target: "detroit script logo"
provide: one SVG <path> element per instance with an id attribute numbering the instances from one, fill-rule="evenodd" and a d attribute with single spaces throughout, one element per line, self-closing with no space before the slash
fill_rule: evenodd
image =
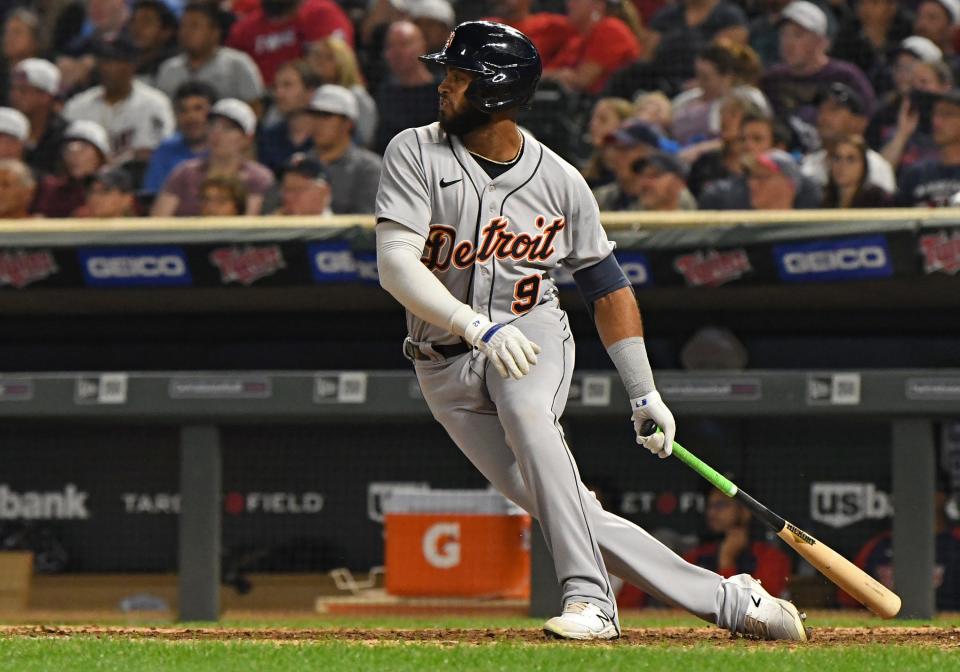
<path id="1" fill-rule="evenodd" d="M 516 233 L 508 230 L 509 220 L 503 217 L 494 217 L 480 232 L 481 236 L 478 246 L 469 240 L 463 240 L 456 244 L 457 228 L 440 224 L 432 224 L 421 261 L 432 271 L 446 271 L 452 264 L 455 268 L 464 269 L 476 263 L 483 264 L 491 258 L 536 261 L 546 261 L 555 251 L 553 244 L 555 237 L 567 225 L 563 217 L 553 218 L 549 225 L 545 216 L 537 216 L 534 224 L 539 233 L 533 234 L 524 232 Z"/>

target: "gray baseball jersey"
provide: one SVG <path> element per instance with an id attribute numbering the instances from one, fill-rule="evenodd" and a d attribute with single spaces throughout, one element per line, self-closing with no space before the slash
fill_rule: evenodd
<path id="1" fill-rule="evenodd" d="M 473 158 L 457 136 L 449 136 L 436 123 L 397 134 L 385 152 L 376 207 L 377 218 L 390 219 L 427 237 L 423 260 L 454 296 L 494 322 L 510 322 L 556 291 L 549 272 L 561 265 L 573 272 L 606 258 L 613 248 L 601 225 L 598 208 L 587 184 L 574 168 L 524 131 L 524 150 L 516 166 L 492 180 Z M 447 344 L 457 339 L 449 333 L 408 314 L 408 329 L 412 340 Z"/>
<path id="2" fill-rule="evenodd" d="M 616 623 L 617 605 L 606 567 L 623 579 L 723 627 L 733 628 L 741 621 L 749 602 L 749 590 L 708 570 L 687 563 L 639 527 L 602 509 L 582 482 L 559 421 L 567 399 L 574 363 L 574 345 L 566 314 L 560 309 L 550 271 L 563 266 L 572 273 L 605 259 L 613 249 L 601 225 L 595 199 L 577 171 L 524 131 L 524 150 L 516 165 L 492 180 L 460 142 L 433 125 L 401 132 L 386 149 L 376 207 L 377 217 L 404 225 L 428 238 L 422 259 L 454 296 L 495 322 L 512 322 L 542 348 L 536 365 L 519 381 L 488 374 L 485 357 L 477 351 L 447 359 L 414 361 L 419 386 L 432 412 L 464 454 L 495 487 L 538 519 L 563 590 L 563 604 L 578 601 L 592 602 Z M 443 344 L 458 340 L 453 334 L 408 314 L 408 327 L 412 340 Z"/>

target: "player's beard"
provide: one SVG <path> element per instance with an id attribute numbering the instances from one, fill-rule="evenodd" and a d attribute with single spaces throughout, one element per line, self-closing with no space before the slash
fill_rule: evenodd
<path id="1" fill-rule="evenodd" d="M 463 111 L 445 118 L 442 112 L 439 116 L 439 122 L 441 127 L 447 134 L 462 137 L 474 130 L 488 123 L 492 116 L 468 104 Z"/>

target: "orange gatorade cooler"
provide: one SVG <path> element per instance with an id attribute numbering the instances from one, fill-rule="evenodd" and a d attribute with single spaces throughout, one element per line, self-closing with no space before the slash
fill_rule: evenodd
<path id="1" fill-rule="evenodd" d="M 447 597 L 528 598 L 530 589 L 530 564 L 529 549 L 530 517 L 493 491 L 422 490 L 395 493 L 384 500 L 385 524 L 385 580 L 388 593 L 401 596 Z"/>

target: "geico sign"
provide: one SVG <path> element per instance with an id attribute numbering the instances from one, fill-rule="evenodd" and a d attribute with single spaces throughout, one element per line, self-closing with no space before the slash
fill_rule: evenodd
<path id="1" fill-rule="evenodd" d="M 142 255 L 140 256 L 95 256 L 87 259 L 87 270 L 92 277 L 100 279 L 113 278 L 150 278 L 167 277 L 171 278 L 182 277 L 186 272 L 186 265 L 183 259 L 176 255 L 164 255 L 160 256 Z"/>
<path id="2" fill-rule="evenodd" d="M 437 523 L 428 528 L 422 539 L 422 549 L 425 560 L 432 566 L 441 569 L 450 569 L 460 564 L 461 558 L 460 531 L 460 524 L 456 522 L 447 522 L 443 523 Z"/>
<path id="3" fill-rule="evenodd" d="M 347 250 L 340 251 L 325 251 L 317 252 L 314 256 L 314 260 L 316 268 L 320 273 L 327 274 L 356 273 L 357 268 L 357 264 L 351 251 Z"/>
<path id="4" fill-rule="evenodd" d="M 786 271 L 791 274 L 820 273 L 835 271 L 884 268 L 888 263 L 886 251 L 883 247 L 875 245 L 856 247 L 810 252 L 792 252 L 784 255 L 783 262 Z"/>

